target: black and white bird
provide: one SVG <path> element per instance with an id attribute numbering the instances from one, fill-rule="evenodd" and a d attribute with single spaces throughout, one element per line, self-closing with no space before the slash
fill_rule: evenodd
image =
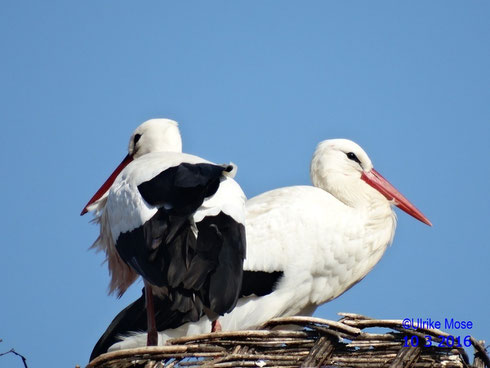
<path id="1" fill-rule="evenodd" d="M 196 156 L 182 153 L 182 144 L 177 122 L 165 119 L 152 119 L 140 125 L 131 135 L 127 156 L 84 208 L 81 214 L 95 210 L 95 221 L 100 224 L 100 235 L 92 247 L 105 252 L 111 278 L 109 291 L 121 296 L 140 274 L 144 280 L 148 316 L 144 318 L 148 326 L 148 345 L 156 345 L 157 339 L 152 294 L 158 298 L 157 318 L 168 326 L 177 327 L 188 321 L 196 321 L 204 315 L 214 323 L 218 315 L 228 313 L 235 307 L 242 285 L 243 263 L 246 251 L 246 243 L 244 223 L 246 198 L 240 187 L 233 179 L 236 169 L 233 165 L 217 165 Z"/>
<path id="2" fill-rule="evenodd" d="M 234 310 L 219 319 L 223 330 L 253 329 L 274 317 L 301 315 L 312 315 L 317 307 L 336 298 L 364 278 L 377 263 L 393 240 L 396 224 L 396 216 L 391 205 L 396 206 L 427 225 L 431 225 L 430 221 L 373 168 L 370 158 L 359 145 L 347 139 L 334 139 L 321 142 L 314 153 L 310 169 L 311 179 L 314 186 L 291 186 L 270 191 L 248 200 L 246 206 L 247 257 L 244 264 L 243 282 L 239 300 Z M 105 351 L 144 346 L 144 335 L 136 333 L 143 328 L 144 304 L 140 298 L 119 314 L 96 345 L 92 354 L 92 359 Z M 168 328 L 163 320 L 157 321 L 159 331 L 159 344 L 163 344 L 166 339 L 208 332 L 209 318 L 204 315 L 199 322 L 183 324 L 177 328 Z"/>

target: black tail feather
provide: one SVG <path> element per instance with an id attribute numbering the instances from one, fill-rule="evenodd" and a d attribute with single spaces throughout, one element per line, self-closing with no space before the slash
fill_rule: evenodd
<path id="1" fill-rule="evenodd" d="M 144 290 L 143 288 L 142 296 L 128 306 L 116 316 L 94 347 L 90 357 L 91 361 L 101 354 L 106 353 L 110 346 L 120 341 L 119 337 L 127 334 L 131 332 L 147 331 L 147 319 Z M 167 329 L 176 328 L 185 323 L 198 321 L 203 315 L 203 307 L 199 299 L 188 296 L 181 292 L 176 294 L 179 299 L 178 304 L 181 306 L 186 305 L 189 307 L 184 311 L 175 309 L 175 298 L 171 298 L 154 296 L 156 326 L 158 331 L 163 331 Z M 182 302 L 182 298 L 188 298 L 187 303 Z"/>

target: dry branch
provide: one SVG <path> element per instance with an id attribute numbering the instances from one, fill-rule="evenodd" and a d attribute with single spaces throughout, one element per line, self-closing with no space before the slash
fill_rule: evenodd
<path id="1" fill-rule="evenodd" d="M 22 355 L 16 352 L 15 349 L 12 349 L 4 353 L 0 353 L 0 357 L 11 353 L 15 355 L 20 357 L 22 361 L 25 368 L 28 368 L 27 363 L 27 359 Z M 2 341 L 1 339 L 0 342 Z"/>

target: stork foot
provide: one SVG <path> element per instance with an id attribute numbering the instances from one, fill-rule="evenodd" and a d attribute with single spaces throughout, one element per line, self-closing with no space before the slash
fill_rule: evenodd
<path id="1" fill-rule="evenodd" d="M 212 328 L 211 330 L 212 334 L 214 332 L 218 332 L 222 331 L 222 327 L 221 324 L 220 324 L 218 319 L 216 319 L 216 320 L 212 322 Z"/>

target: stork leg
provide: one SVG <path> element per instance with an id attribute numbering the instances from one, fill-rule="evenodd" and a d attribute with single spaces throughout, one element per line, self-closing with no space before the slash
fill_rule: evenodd
<path id="1" fill-rule="evenodd" d="M 222 327 L 218 319 L 216 319 L 216 320 L 212 322 L 212 327 L 211 332 L 218 332 L 222 331 Z"/>
<path id="2" fill-rule="evenodd" d="M 158 343 L 158 336 L 156 327 L 155 312 L 154 306 L 153 297 L 151 286 L 147 281 L 144 282 L 145 288 L 145 295 L 147 314 L 147 329 L 148 327 L 147 336 L 147 346 L 156 346 Z"/>

